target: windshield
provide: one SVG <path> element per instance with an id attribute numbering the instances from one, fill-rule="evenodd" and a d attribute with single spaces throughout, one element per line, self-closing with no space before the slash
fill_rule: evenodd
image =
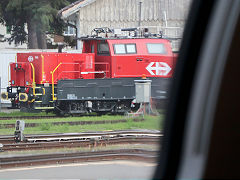
<path id="1" fill-rule="evenodd" d="M 165 48 L 164 44 L 147 44 L 148 53 L 151 54 L 166 54 L 167 53 Z"/>

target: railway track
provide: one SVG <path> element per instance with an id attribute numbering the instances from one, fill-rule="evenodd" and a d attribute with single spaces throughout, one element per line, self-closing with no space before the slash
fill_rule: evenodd
<path id="1" fill-rule="evenodd" d="M 154 144 L 159 143 L 163 135 L 158 131 L 142 131 L 131 130 L 127 131 L 122 131 L 100 132 L 78 133 L 52 134 L 34 135 L 25 135 L 25 142 L 16 143 L 14 140 L 14 136 L 0 136 L 0 142 L 3 146 L 2 151 L 20 151 L 24 150 L 47 149 L 54 148 L 79 147 L 102 146 L 117 144 L 132 144 L 136 143 L 143 144 Z"/>
<path id="2" fill-rule="evenodd" d="M 18 151 L 35 150 L 63 148 L 73 148 L 88 147 L 92 148 L 100 146 L 114 145 L 127 144 L 158 144 L 161 139 L 162 138 L 156 137 L 119 137 L 117 138 L 107 139 L 93 140 L 95 139 L 85 140 L 79 140 L 54 142 L 48 142 L 28 143 L 22 143 L 4 144 L 3 148 L 1 149 L 4 151 Z"/>
<path id="3" fill-rule="evenodd" d="M 158 151 L 154 151 L 139 149 L 120 149 L 116 150 L 111 150 L 92 152 L 87 152 L 65 153 L 44 154 L 36 155 L 23 155 L 19 156 L 9 157 L 0 158 L 0 169 L 7 168 L 19 167 L 28 166 L 44 165 L 53 164 L 73 163 L 86 162 L 92 161 L 121 160 L 133 160 L 153 162 L 156 161 L 159 152 Z"/>
<path id="4" fill-rule="evenodd" d="M 16 143 L 13 140 L 13 136 L 4 136 L 0 137 L 0 141 L 3 145 L 2 151 L 18 151 L 41 150 L 46 149 L 69 148 L 78 148 L 85 147 L 89 148 L 90 152 L 57 153 L 34 155 L 14 155 L 11 157 L 2 155 L 0 158 L 0 168 L 9 168 L 27 166 L 44 165 L 51 164 L 74 163 L 79 162 L 111 160 L 127 160 L 150 161 L 152 162 L 156 160 L 158 153 L 157 151 L 153 151 L 140 149 L 122 149 L 114 150 L 94 151 L 95 147 L 111 145 L 134 144 L 149 144 L 153 145 L 158 144 L 162 137 L 161 131 L 137 130 L 126 130 L 124 131 L 96 132 L 80 133 L 54 134 L 30 135 L 26 135 L 26 142 Z M 12 143 L 2 143 L 2 140 L 8 140 L 12 139 Z"/>
<path id="5" fill-rule="evenodd" d="M 94 139 L 92 138 L 99 139 L 107 139 L 115 137 L 134 136 L 134 137 L 141 136 L 145 136 L 160 137 L 164 135 L 159 131 L 155 130 L 121 130 L 119 131 L 112 131 L 94 132 L 74 133 L 67 133 L 62 134 L 60 133 L 54 134 L 50 134 L 30 135 L 25 135 L 25 141 L 29 142 L 54 141 L 62 141 L 77 140 Z M 0 136 L 0 143 L 5 144 L 13 143 L 14 141 L 14 136 L 8 135 L 3 135 L 5 136 Z"/>

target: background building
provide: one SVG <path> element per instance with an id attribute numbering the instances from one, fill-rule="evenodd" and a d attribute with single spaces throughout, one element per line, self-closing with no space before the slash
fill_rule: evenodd
<path id="1" fill-rule="evenodd" d="M 191 0 L 80 0 L 62 9 L 59 13 L 60 17 L 67 22 L 74 22 L 77 28 L 77 32 L 78 36 L 89 35 L 94 28 L 99 27 L 120 28 L 135 27 L 139 27 L 139 23 L 141 27 L 148 27 L 150 32 L 157 33 L 160 31 L 163 31 L 164 35 L 168 37 L 177 38 L 182 36 L 183 29 L 188 12 L 188 8 Z M 173 47 L 176 51 L 178 49 L 180 44 L 180 40 L 173 43 Z M 140 8 L 140 3 L 141 5 L 141 11 Z"/>

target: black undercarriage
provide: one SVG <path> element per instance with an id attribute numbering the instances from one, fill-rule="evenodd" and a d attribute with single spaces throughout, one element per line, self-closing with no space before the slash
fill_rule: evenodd
<path id="1" fill-rule="evenodd" d="M 30 87 L 27 93 L 25 87 L 18 87 L 15 95 L 10 87 L 8 94 L 13 96 L 12 101 L 15 107 L 19 107 L 22 111 L 33 112 L 48 111 L 52 111 L 58 115 L 62 116 L 68 114 L 68 115 L 79 114 L 90 114 L 88 113 L 104 114 L 108 113 L 115 114 L 123 114 L 131 111 L 135 111 L 139 108 L 140 104 L 134 103 L 136 96 L 134 79 L 135 80 L 138 78 L 117 78 L 113 79 L 89 79 L 59 80 L 58 83 L 54 89 L 54 93 L 56 100 L 53 99 L 52 93 L 52 89 L 51 85 L 47 87 L 42 85 L 38 85 L 35 89 L 35 96 L 33 96 L 33 89 Z M 151 96 L 155 104 L 165 104 L 167 97 L 167 88 L 168 88 L 170 79 L 164 78 L 149 78 L 152 80 L 151 89 Z M 27 95 L 27 100 L 18 102 L 20 97 L 19 92 L 28 94 Z M 25 94 L 22 96 L 26 96 Z"/>

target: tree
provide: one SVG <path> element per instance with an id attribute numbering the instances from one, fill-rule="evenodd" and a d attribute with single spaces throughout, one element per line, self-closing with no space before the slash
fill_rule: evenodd
<path id="1" fill-rule="evenodd" d="M 68 5 L 73 0 L 2 0 L 0 8 L 0 12 L 6 26 L 11 26 L 11 32 L 12 30 L 11 36 L 8 40 L 10 43 L 14 41 L 15 44 L 19 44 L 28 41 L 28 47 L 31 49 L 36 49 L 38 48 L 43 49 L 47 49 L 46 40 L 46 32 L 50 32 L 53 33 L 57 32 L 59 33 L 63 31 L 64 25 L 63 21 L 56 17 L 58 10 Z M 27 25 L 27 32 L 26 34 L 25 25 Z"/>
<path id="2" fill-rule="evenodd" d="M 3 24 L 4 22 L 3 18 L 2 17 L 2 12 L 1 3 L 0 5 L 0 23 Z"/>

